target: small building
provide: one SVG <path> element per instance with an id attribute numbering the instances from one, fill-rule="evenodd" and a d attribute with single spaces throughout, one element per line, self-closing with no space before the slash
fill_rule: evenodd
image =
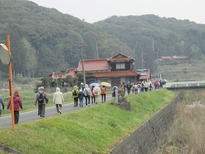
<path id="1" fill-rule="evenodd" d="M 159 60 L 160 63 L 163 64 L 170 64 L 185 63 L 190 63 L 191 62 L 188 56 L 161 56 Z"/>
<path id="2" fill-rule="evenodd" d="M 137 72 L 139 76 L 139 81 L 144 81 L 152 79 L 151 78 L 151 74 L 149 69 L 137 69 Z"/>

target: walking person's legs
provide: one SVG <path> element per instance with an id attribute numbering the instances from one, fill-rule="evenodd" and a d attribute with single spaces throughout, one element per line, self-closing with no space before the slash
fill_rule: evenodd
<path id="1" fill-rule="evenodd" d="M 38 106 L 38 115 L 41 116 L 42 114 L 42 104 L 39 103 Z"/>
<path id="2" fill-rule="evenodd" d="M 40 117 L 45 117 L 45 104 L 39 104 L 40 109 L 39 107 L 40 111 Z"/>
<path id="3" fill-rule="evenodd" d="M 90 96 L 88 96 L 88 103 L 90 106 Z"/>
<path id="4" fill-rule="evenodd" d="M 62 111 L 62 104 L 58 104 L 59 106 L 59 112 L 61 115 Z"/>
<path id="5" fill-rule="evenodd" d="M 101 99 L 103 104 L 103 102 L 104 94 L 101 94 Z"/>
<path id="6" fill-rule="evenodd" d="M 56 104 L 56 108 L 58 114 L 59 112 L 59 104 Z"/>
<path id="7" fill-rule="evenodd" d="M 85 105 L 88 105 L 88 96 L 85 96 Z"/>
<path id="8" fill-rule="evenodd" d="M 19 120 L 19 111 L 14 111 L 14 116 L 15 124 L 18 124 Z"/>

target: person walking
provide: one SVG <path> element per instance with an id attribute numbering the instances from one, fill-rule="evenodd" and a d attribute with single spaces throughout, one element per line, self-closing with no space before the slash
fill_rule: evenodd
<path id="1" fill-rule="evenodd" d="M 4 110 L 4 102 L 3 97 L 4 96 L 0 95 L 0 116 L 1 118 L 2 110 Z"/>
<path id="2" fill-rule="evenodd" d="M 79 90 L 78 92 L 78 87 L 75 85 L 73 88 L 72 93 L 72 97 L 74 100 L 74 107 L 78 107 L 78 96 Z"/>
<path id="3" fill-rule="evenodd" d="M 35 106 L 38 102 L 38 115 L 43 118 L 45 117 L 45 106 L 48 102 L 48 97 L 46 92 L 45 91 L 44 87 L 40 87 L 38 92 L 37 93 L 36 97 Z"/>
<path id="4" fill-rule="evenodd" d="M 62 105 L 64 101 L 63 93 L 61 92 L 59 86 L 58 88 L 57 86 L 56 91 L 54 94 L 53 99 L 53 103 L 55 103 L 57 112 L 58 113 L 62 114 Z"/>
<path id="5" fill-rule="evenodd" d="M 121 88 L 123 96 L 125 95 L 125 83 L 123 82 L 122 81 Z"/>
<path id="6" fill-rule="evenodd" d="M 91 98 L 92 104 L 96 102 L 96 99 L 94 91 L 94 86 L 92 86 L 91 91 Z"/>
<path id="7" fill-rule="evenodd" d="M 132 87 L 130 82 L 128 81 L 126 86 L 128 95 L 130 95 L 131 87 Z"/>
<path id="8" fill-rule="evenodd" d="M 15 124 L 18 124 L 19 120 L 19 109 L 21 108 L 22 109 L 23 108 L 21 99 L 20 98 L 18 91 L 15 91 L 12 100 L 13 98 L 14 106 L 14 116 Z M 11 110 L 11 100 L 10 98 L 7 106 L 7 110 L 8 109 L 10 108 Z"/>
<path id="9" fill-rule="evenodd" d="M 83 107 L 84 101 L 83 102 L 84 98 L 84 94 L 81 88 L 78 94 L 79 103 L 79 107 Z"/>
<path id="10" fill-rule="evenodd" d="M 90 99 L 91 91 L 88 85 L 86 83 L 85 86 L 84 91 L 85 103 L 86 107 L 88 105 L 89 107 L 90 103 Z"/>
<path id="11" fill-rule="evenodd" d="M 105 102 L 106 102 L 106 96 L 107 90 L 105 86 L 103 86 L 105 85 L 101 86 L 100 91 L 101 91 L 101 95 L 102 103 Z"/>
<path id="12" fill-rule="evenodd" d="M 95 103 L 98 104 L 96 103 L 100 102 L 100 97 L 99 97 L 101 90 L 100 92 L 100 87 L 99 86 L 95 86 L 93 89 L 93 90 L 95 97 Z"/>

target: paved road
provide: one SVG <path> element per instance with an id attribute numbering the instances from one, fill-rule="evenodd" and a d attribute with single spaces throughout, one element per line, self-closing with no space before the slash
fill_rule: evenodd
<path id="1" fill-rule="evenodd" d="M 38 113 L 37 110 L 32 110 L 34 111 L 26 112 L 22 112 L 22 114 L 20 110 L 20 113 L 19 124 L 27 122 L 31 122 L 32 121 L 42 119 L 36 114 Z M 12 128 L 12 121 L 11 116 L 7 116 L 5 117 L 1 117 L 0 120 L 0 128 L 3 128 L 11 126 Z M 63 113 L 76 110 L 81 109 L 83 108 L 81 107 L 75 107 L 74 108 L 73 103 L 69 103 L 71 104 L 63 104 L 62 110 L 62 114 Z M 46 112 L 45 116 L 47 117 L 51 117 L 59 114 L 56 112 L 56 108 L 55 106 L 53 107 L 46 108 Z M 109 97 L 108 95 L 107 100 L 111 100 L 112 99 L 110 95 Z M 91 104 L 91 106 L 93 105 L 95 104 Z"/>

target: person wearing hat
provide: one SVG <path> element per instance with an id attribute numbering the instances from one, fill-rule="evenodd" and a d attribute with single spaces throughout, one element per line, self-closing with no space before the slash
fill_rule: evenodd
<path id="1" fill-rule="evenodd" d="M 44 87 L 40 87 L 38 93 L 37 91 L 35 105 L 38 103 L 38 115 L 43 118 L 45 117 L 45 106 L 48 102 L 48 97 L 46 92 L 45 91 Z"/>
<path id="2" fill-rule="evenodd" d="M 58 88 L 57 86 L 56 91 L 54 94 L 53 99 L 54 104 L 55 102 L 57 113 L 60 113 L 61 115 L 62 111 L 61 108 L 62 110 L 62 105 L 64 101 L 63 93 L 61 92 L 59 86 Z"/>

